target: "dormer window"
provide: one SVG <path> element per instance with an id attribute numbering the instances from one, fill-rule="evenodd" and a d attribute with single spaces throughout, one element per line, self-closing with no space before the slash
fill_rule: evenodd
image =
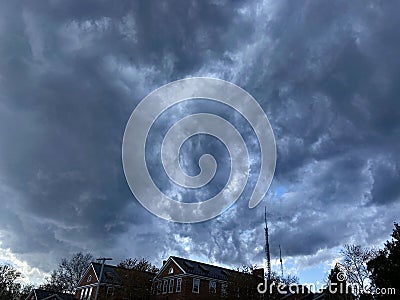
<path id="1" fill-rule="evenodd" d="M 202 265 L 199 265 L 199 267 L 203 272 L 208 273 L 210 272 L 208 268 Z"/>
<path id="2" fill-rule="evenodd" d="M 174 269 L 171 267 L 168 272 L 168 274 L 173 274 L 174 273 Z"/>

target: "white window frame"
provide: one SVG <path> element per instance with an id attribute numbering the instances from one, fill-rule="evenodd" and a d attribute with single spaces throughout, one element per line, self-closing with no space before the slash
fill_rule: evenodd
<path id="1" fill-rule="evenodd" d="M 168 280 L 165 279 L 163 282 L 163 289 L 162 293 L 165 294 L 167 293 L 168 287 Z"/>
<path id="2" fill-rule="evenodd" d="M 169 279 L 168 293 L 173 293 L 174 289 L 174 279 L 172 278 Z"/>
<path id="3" fill-rule="evenodd" d="M 86 289 L 85 300 L 90 299 L 88 298 L 89 294 L 89 288 Z"/>
<path id="4" fill-rule="evenodd" d="M 198 278 L 193 278 L 193 283 L 192 292 L 195 293 L 199 293 L 200 289 L 200 279 Z M 197 291 L 195 290 L 195 286 L 197 286 Z"/>
<path id="5" fill-rule="evenodd" d="M 88 295 L 86 299 L 89 299 L 90 300 L 92 293 L 92 287 L 90 287 L 89 290 Z"/>
<path id="6" fill-rule="evenodd" d="M 176 292 L 181 292 L 182 278 L 177 278 Z"/>
<path id="7" fill-rule="evenodd" d="M 211 280 L 209 282 L 209 292 L 214 293 L 216 293 L 216 282 Z"/>
<path id="8" fill-rule="evenodd" d="M 174 273 L 174 269 L 171 267 L 168 272 L 168 274 L 173 274 Z"/>
<path id="9" fill-rule="evenodd" d="M 84 299 L 85 288 L 83 288 L 82 290 L 81 288 L 80 299 L 80 300 Z"/>
<path id="10" fill-rule="evenodd" d="M 114 288 L 115 287 L 109 286 L 108 285 L 106 294 L 109 295 L 113 296 L 115 291 Z M 109 292 L 110 290 L 111 292 L 112 293 Z"/>
<path id="11" fill-rule="evenodd" d="M 227 284 L 221 284 L 221 296 L 225 297 L 226 295 L 227 297 Z"/>

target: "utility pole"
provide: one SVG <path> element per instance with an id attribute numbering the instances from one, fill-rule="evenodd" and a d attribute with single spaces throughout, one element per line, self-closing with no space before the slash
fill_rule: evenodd
<path id="1" fill-rule="evenodd" d="M 97 261 L 102 261 L 102 263 L 100 273 L 98 280 L 95 296 L 95 300 L 99 299 L 98 298 L 98 295 L 102 278 L 105 262 L 106 261 L 112 260 L 112 258 L 108 258 L 102 257 L 104 258 L 98 258 Z"/>
<path id="2" fill-rule="evenodd" d="M 283 264 L 281 250 L 281 246 L 279 245 L 280 262 L 281 267 L 281 271 L 282 281 L 284 276 L 283 269 Z"/>

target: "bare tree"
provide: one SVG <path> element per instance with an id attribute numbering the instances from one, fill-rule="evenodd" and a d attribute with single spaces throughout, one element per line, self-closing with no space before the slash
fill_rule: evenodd
<path id="1" fill-rule="evenodd" d="M 299 283 L 299 279 L 297 276 L 289 274 L 283 277 L 275 272 L 272 272 L 272 281 L 276 282 L 278 284 L 282 284 L 286 286 L 293 285 L 298 285 Z"/>
<path id="2" fill-rule="evenodd" d="M 29 284 L 22 286 L 20 290 L 20 295 L 19 299 L 22 300 L 26 299 L 32 290 L 35 288 L 33 284 Z"/>
<path id="3" fill-rule="evenodd" d="M 341 252 L 343 256 L 343 263 L 338 265 L 341 271 L 345 273 L 347 277 L 347 281 L 354 287 L 357 287 L 358 292 L 362 293 L 366 288 L 369 282 L 370 273 L 367 267 L 367 263 L 376 255 L 374 250 L 368 248 L 364 248 L 359 245 L 345 245 Z"/>
<path id="4" fill-rule="evenodd" d="M 136 258 L 127 258 L 119 263 L 118 266 L 123 268 L 136 270 L 141 271 L 145 271 L 153 273 L 157 273 L 159 270 L 156 266 L 152 265 L 149 261 L 144 258 L 143 258 L 139 260 Z"/>
<path id="5" fill-rule="evenodd" d="M 0 300 L 14 300 L 19 299 L 21 286 L 17 281 L 20 277 L 21 275 L 17 270 L 12 267 L 8 265 L 0 265 Z"/>
<path id="6" fill-rule="evenodd" d="M 73 255 L 70 259 L 64 258 L 61 261 L 57 269 L 52 272 L 50 278 L 47 278 L 47 283 L 40 288 L 48 290 L 71 293 L 74 293 L 76 287 L 84 273 L 87 268 L 94 259 L 93 255 L 89 253 L 84 254 L 80 252 Z"/>

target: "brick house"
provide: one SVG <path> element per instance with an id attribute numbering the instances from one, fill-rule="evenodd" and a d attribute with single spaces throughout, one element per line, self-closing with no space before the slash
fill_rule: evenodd
<path id="1" fill-rule="evenodd" d="M 74 296 L 71 294 L 64 293 L 39 289 L 33 289 L 29 294 L 26 299 L 27 300 L 73 300 Z"/>
<path id="2" fill-rule="evenodd" d="M 264 280 L 264 269 L 255 269 L 252 275 L 191 260 L 173 256 L 170 256 L 153 280 L 153 285 L 152 289 L 153 299 L 160 300 L 179 300 L 202 299 L 264 299 L 257 291 L 257 285 Z"/>
<path id="3" fill-rule="evenodd" d="M 104 267 L 99 287 L 98 300 L 104 299 L 139 300 L 149 300 L 151 293 L 151 285 L 155 274 L 153 273 L 135 270 L 123 268 L 105 264 Z M 78 284 L 75 295 L 75 299 L 84 300 L 94 300 L 101 272 L 101 264 L 99 263 L 92 262 L 85 272 Z"/>

